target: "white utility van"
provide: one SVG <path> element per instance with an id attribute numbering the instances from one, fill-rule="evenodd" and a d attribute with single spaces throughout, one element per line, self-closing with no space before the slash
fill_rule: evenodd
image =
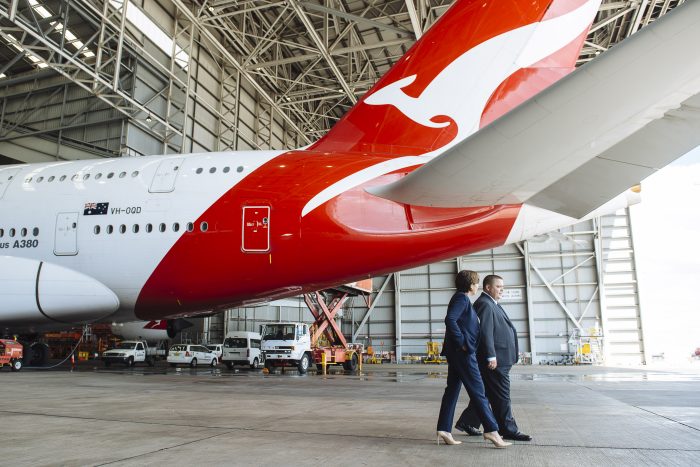
<path id="1" fill-rule="evenodd" d="M 254 369 L 258 368 L 262 362 L 261 347 L 261 335 L 255 332 L 239 331 L 233 331 L 228 333 L 223 344 L 223 350 L 222 361 L 226 364 L 227 368 L 232 369 L 234 365 L 248 365 Z"/>

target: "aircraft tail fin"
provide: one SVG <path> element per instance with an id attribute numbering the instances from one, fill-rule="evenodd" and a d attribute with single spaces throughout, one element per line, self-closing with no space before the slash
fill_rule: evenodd
<path id="1" fill-rule="evenodd" d="M 454 145 L 572 71 L 589 28 L 600 5 L 600 0 L 458 0 L 359 102 L 322 138 L 309 149 L 323 151 L 373 152 L 398 155 L 437 154 Z"/>

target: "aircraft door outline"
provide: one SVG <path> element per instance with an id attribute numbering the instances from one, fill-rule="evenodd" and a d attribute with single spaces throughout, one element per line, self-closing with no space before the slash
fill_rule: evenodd
<path id="1" fill-rule="evenodd" d="M 174 191 L 176 179 L 178 174 L 181 170 L 184 158 L 174 158 L 164 160 L 159 164 L 155 174 L 154 175 L 149 190 L 150 193 L 168 193 Z"/>
<path id="2" fill-rule="evenodd" d="M 243 252 L 255 253 L 266 252 L 270 251 L 270 233 L 269 229 L 270 219 L 270 206 L 244 206 L 242 216 L 242 243 L 241 248 Z"/>
<path id="3" fill-rule="evenodd" d="M 74 256 L 78 254 L 77 234 L 78 220 L 79 213 L 75 212 L 69 212 L 67 213 L 59 213 L 56 218 L 54 254 L 57 256 Z"/>
<path id="4" fill-rule="evenodd" d="M 10 169 L 0 170 L 0 199 L 2 199 L 7 189 L 21 169 L 19 168 Z"/>

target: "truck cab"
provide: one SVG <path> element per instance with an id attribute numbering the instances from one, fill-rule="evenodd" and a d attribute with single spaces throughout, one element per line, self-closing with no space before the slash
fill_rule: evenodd
<path id="1" fill-rule="evenodd" d="M 264 356 L 265 367 L 269 370 L 277 366 L 296 366 L 301 374 L 305 374 L 312 360 L 311 345 L 311 338 L 309 325 L 305 323 L 283 322 L 285 323 L 274 323 L 263 325 L 261 331 L 262 338 L 261 343 L 261 349 Z"/>
<path id="2" fill-rule="evenodd" d="M 150 367 L 154 365 L 154 349 L 150 349 L 145 341 L 122 341 L 113 348 L 103 352 L 102 357 L 105 366 L 108 367 L 113 363 L 121 363 L 127 366 L 133 366 L 139 362 L 146 362 Z"/>
<path id="3" fill-rule="evenodd" d="M 0 369 L 5 365 L 9 365 L 12 371 L 18 371 L 22 369 L 23 347 L 18 341 L 10 339 L 0 339 Z"/>

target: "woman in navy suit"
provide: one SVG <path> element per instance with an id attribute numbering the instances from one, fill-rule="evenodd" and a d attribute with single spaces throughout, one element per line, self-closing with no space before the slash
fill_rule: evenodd
<path id="1" fill-rule="evenodd" d="M 463 384 L 469 395 L 471 401 L 475 403 L 475 407 L 484 428 L 484 438 L 500 448 L 513 444 L 503 441 L 498 432 L 499 427 L 487 400 L 483 383 L 476 359 L 480 328 L 477 316 L 468 297 L 475 294 L 478 287 L 479 277 L 476 272 L 463 270 L 457 274 L 455 282 L 457 291 L 450 300 L 445 320 L 446 330 L 442 353 L 447 358 L 448 366 L 447 384 L 442 400 L 437 426 L 437 439 L 439 444 L 441 439 L 447 444 L 461 444 L 461 441 L 454 440 L 451 434 L 454 414 L 460 391 L 460 386 Z"/>

